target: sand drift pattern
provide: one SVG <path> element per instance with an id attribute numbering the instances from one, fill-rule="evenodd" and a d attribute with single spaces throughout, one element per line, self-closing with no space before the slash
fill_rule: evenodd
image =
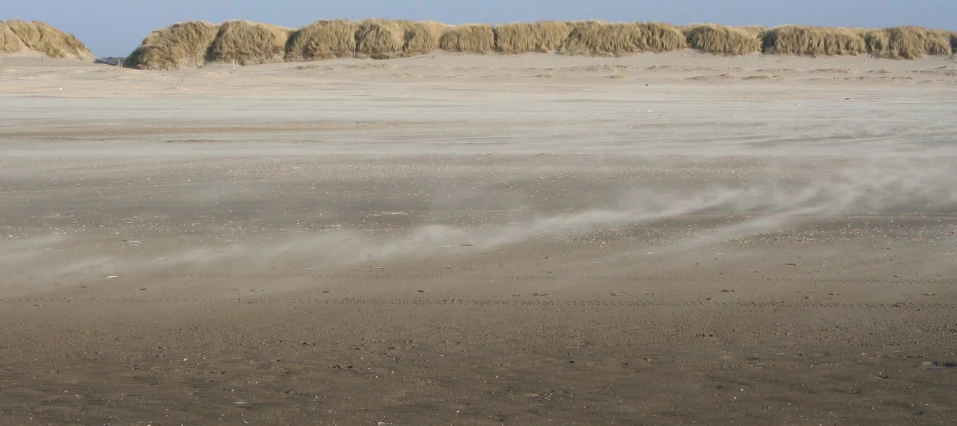
<path id="1" fill-rule="evenodd" d="M 215 264 L 238 263 L 232 273 L 240 273 L 240 268 L 261 269 L 280 261 L 303 261 L 320 271 L 363 264 L 371 261 L 408 260 L 454 256 L 456 252 L 473 250 L 460 247 L 462 242 L 486 251 L 535 241 L 584 236 L 607 229 L 655 223 L 688 215 L 714 213 L 739 216 L 743 219 L 686 235 L 655 251 L 658 255 L 679 253 L 832 218 L 836 215 L 884 214 L 899 215 L 913 205 L 921 205 L 938 212 L 948 212 L 957 207 L 957 191 L 949 178 L 954 172 L 949 168 L 918 169 L 898 161 L 876 161 L 843 169 L 834 178 L 823 178 L 798 185 L 784 180 L 773 180 L 736 186 L 721 184 L 706 185 L 691 191 L 669 191 L 655 187 L 623 189 L 616 198 L 616 205 L 607 205 L 559 214 L 513 217 L 511 223 L 491 223 L 478 227 L 465 227 L 452 224 L 418 224 L 397 235 L 386 237 L 371 237 L 357 229 L 344 228 L 316 233 L 296 234 L 273 240 L 206 244 L 181 248 L 165 253 L 152 253 L 147 257 L 126 256 L 122 259 L 106 255 L 54 260 L 59 256 L 48 249 L 70 237 L 63 235 L 38 236 L 32 240 L 0 242 L 0 267 L 47 264 L 42 274 L 52 278 L 63 278 L 82 272 L 100 275 L 138 273 L 177 268 L 192 268 Z M 31 274 L 37 274 L 38 268 L 30 267 Z"/>

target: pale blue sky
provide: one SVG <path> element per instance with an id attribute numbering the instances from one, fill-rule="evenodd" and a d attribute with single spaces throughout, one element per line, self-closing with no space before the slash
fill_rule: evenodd
<path id="1" fill-rule="evenodd" d="M 80 38 L 99 56 L 126 56 L 151 31 L 179 21 L 206 20 L 217 23 L 229 19 L 244 19 L 294 27 L 302 26 L 320 19 L 338 18 L 359 19 L 370 17 L 439 21 L 452 24 L 467 22 L 503 23 L 513 21 L 601 19 L 611 21 L 659 21 L 679 24 L 710 22 L 732 25 L 756 24 L 770 26 L 785 24 L 873 27 L 916 25 L 957 30 L 957 0 L 888 0 L 657 0 L 652 2 L 636 0 L 474 0 L 469 1 L 415 0 L 392 1 L 382 0 L 268 0 L 12 0 L 0 7 L 0 19 L 43 20 Z"/>

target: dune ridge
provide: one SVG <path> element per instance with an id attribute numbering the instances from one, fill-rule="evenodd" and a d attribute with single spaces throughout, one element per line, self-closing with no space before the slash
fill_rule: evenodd
<path id="1" fill-rule="evenodd" d="M 11 54 L 17 54 L 35 51 L 51 58 L 68 58 L 75 59 L 85 62 L 92 62 L 95 58 L 92 52 L 79 40 L 74 35 L 65 33 L 54 27 L 39 21 L 28 22 L 17 20 L 10 20 L 5 22 L 0 20 L 0 53 Z"/>
<path id="2" fill-rule="evenodd" d="M 548 53 L 572 55 L 617 56 L 646 52 L 663 52 L 690 48 L 705 53 L 728 55 L 766 54 L 811 56 L 866 55 L 890 59 L 914 59 L 929 55 L 952 55 L 957 49 L 957 32 L 909 26 L 878 29 L 836 28 L 788 25 L 771 28 L 756 26 L 731 27 L 709 23 L 678 26 L 658 22 L 548 21 L 529 23 L 514 22 L 499 25 L 475 24 L 448 25 L 431 21 L 421 22 L 371 18 L 359 22 L 340 19 L 319 21 L 298 30 L 242 21 L 228 21 L 219 25 L 202 22 L 185 22 L 155 31 L 144 39 L 142 45 L 126 59 L 125 66 L 142 69 L 171 69 L 184 66 L 198 66 L 210 62 L 230 62 L 245 64 L 281 61 L 312 61 L 344 57 L 383 59 L 414 56 L 439 51 L 479 54 L 499 53 L 503 54 Z"/>
<path id="3" fill-rule="evenodd" d="M 152 32 L 143 39 L 140 46 L 122 60 L 123 66 L 136 69 L 164 70 L 203 66 L 210 63 L 230 63 L 245 65 L 279 62 L 301 62 L 347 57 L 382 59 L 417 56 L 439 51 L 473 54 L 506 54 L 547 53 L 568 55 L 619 56 L 647 52 L 662 52 L 690 49 L 717 55 L 738 55 L 761 54 L 807 56 L 870 55 L 876 58 L 906 60 L 930 56 L 951 56 L 957 52 L 957 31 L 905 26 L 877 29 L 784 25 L 772 28 L 757 26 L 728 26 L 706 23 L 677 26 L 659 22 L 545 21 L 528 23 L 516 22 L 494 25 L 477 23 L 450 25 L 432 21 L 414 21 L 371 18 L 362 21 L 322 20 L 298 29 L 254 22 L 235 20 L 216 24 L 203 21 L 180 22 Z M 45 23 L 10 20 L 0 22 L 0 54 L 41 53 L 51 58 L 69 58 L 91 63 L 97 58 L 80 40 Z"/>

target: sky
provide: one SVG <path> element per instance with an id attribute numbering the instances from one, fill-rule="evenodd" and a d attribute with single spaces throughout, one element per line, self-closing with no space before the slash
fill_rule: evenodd
<path id="1" fill-rule="evenodd" d="M 41 20 L 75 35 L 100 57 L 125 56 L 138 46 L 141 40 L 153 30 L 178 22 L 193 20 L 205 20 L 216 23 L 233 19 L 242 19 L 292 27 L 300 27 L 321 19 L 344 18 L 358 20 L 370 17 L 419 20 L 434 20 L 450 24 L 477 22 L 496 24 L 515 21 L 560 20 L 655 21 L 682 24 L 709 22 L 730 25 L 754 25 L 775 26 L 783 24 L 866 27 L 881 27 L 911 25 L 957 30 L 957 0 L 796 0 L 784 1 L 762 0 L 660 0 L 651 2 L 636 0 L 477 0 L 470 1 L 414 0 L 394 1 L 376 0 L 12 0 L 0 7 L 0 19 Z"/>

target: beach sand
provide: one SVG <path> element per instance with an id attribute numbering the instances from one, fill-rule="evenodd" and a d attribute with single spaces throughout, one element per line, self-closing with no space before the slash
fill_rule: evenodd
<path id="1" fill-rule="evenodd" d="M 618 58 L 435 55 L 386 61 L 346 60 L 237 67 L 222 64 L 173 72 L 149 72 L 25 56 L 4 58 L 0 79 L 0 424 L 758 424 L 954 424 L 957 420 L 957 66 L 953 58 L 892 61 L 867 58 L 730 57 L 675 52 Z"/>

